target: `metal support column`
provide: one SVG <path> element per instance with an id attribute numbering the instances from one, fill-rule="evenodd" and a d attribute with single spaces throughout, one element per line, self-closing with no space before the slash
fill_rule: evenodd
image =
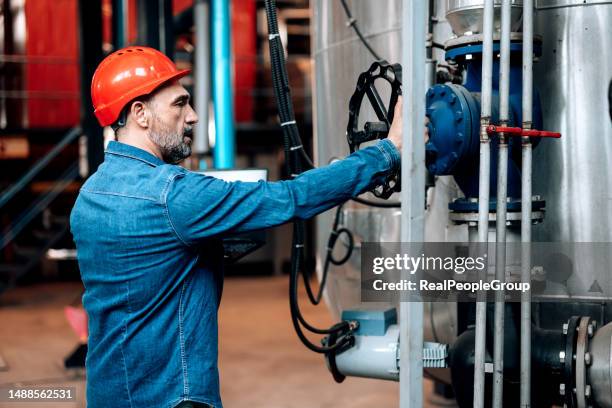
<path id="1" fill-rule="evenodd" d="M 402 77 L 407 79 L 403 87 L 403 133 L 401 177 L 402 183 L 401 201 L 402 205 L 401 224 L 401 242 L 424 242 L 425 167 L 425 152 L 423 136 L 424 129 L 426 80 L 425 76 L 426 56 L 426 46 L 427 2 L 404 0 L 402 4 L 402 62 L 403 70 Z M 423 408 L 423 363 L 422 359 L 423 337 L 423 302 L 400 302 L 399 324 L 400 328 L 400 408 Z"/>
<path id="2" fill-rule="evenodd" d="M 531 249 L 530 245 L 531 237 L 532 177 L 532 145 L 529 137 L 522 137 L 522 186 L 521 209 L 521 281 L 525 283 L 531 281 Z M 522 127 L 527 130 L 532 128 L 533 58 L 533 0 L 524 0 L 523 7 L 523 52 Z M 520 404 L 521 408 L 531 407 L 531 292 L 522 292 L 521 303 L 520 367 Z"/>
<path id="3" fill-rule="evenodd" d="M 81 92 L 81 127 L 87 138 L 88 173 L 93 174 L 104 159 L 104 150 L 103 131 L 94 115 L 90 92 L 91 86 L 91 80 L 97 66 L 103 58 L 102 41 L 102 7 L 101 0 L 79 0 L 80 52 Z"/>
<path id="4" fill-rule="evenodd" d="M 214 105 L 215 131 L 214 163 L 216 168 L 234 168 L 235 144 L 233 112 L 233 88 L 231 78 L 231 24 L 229 2 L 225 0 L 212 0 L 212 89 Z"/>
<path id="5" fill-rule="evenodd" d="M 199 119 L 198 123 L 195 127 L 195 132 L 194 149 L 196 154 L 201 155 L 205 154 L 209 152 L 208 130 L 209 116 L 210 86 L 210 39 L 209 32 L 210 28 L 209 9 L 209 0 L 196 0 L 194 7 L 194 22 L 196 43 L 195 46 L 195 80 L 194 89 L 195 109 Z"/>

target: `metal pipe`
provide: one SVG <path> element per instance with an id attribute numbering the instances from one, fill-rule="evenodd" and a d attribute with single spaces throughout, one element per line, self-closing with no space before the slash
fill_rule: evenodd
<path id="1" fill-rule="evenodd" d="M 195 125 L 195 132 L 194 149 L 196 154 L 201 155 L 208 153 L 210 148 L 208 137 L 209 110 L 210 90 L 210 43 L 209 30 L 210 26 L 209 17 L 209 7 L 208 0 L 197 0 L 194 6 L 194 21 L 196 42 L 195 53 L 195 82 L 194 86 L 195 96 L 195 109 L 200 121 Z"/>
<path id="2" fill-rule="evenodd" d="M 127 29 L 128 13 L 127 0 L 112 0 L 112 30 L 114 51 L 127 46 Z"/>
<path id="3" fill-rule="evenodd" d="M 212 89 L 214 105 L 215 131 L 215 138 L 214 161 L 215 167 L 221 169 L 234 167 L 235 137 L 234 132 L 233 109 L 232 94 L 233 90 L 231 78 L 231 43 L 230 39 L 231 27 L 229 2 L 225 0 L 212 0 Z"/>
<path id="4" fill-rule="evenodd" d="M 486 128 L 489 124 L 491 112 L 492 76 L 493 41 L 494 0 L 485 0 L 483 15 L 483 48 L 481 94 L 481 118 L 480 141 L 479 186 L 478 231 L 478 241 L 482 243 L 488 243 L 490 180 L 490 143 Z M 474 386 L 473 407 L 478 408 L 484 408 L 485 382 L 486 334 L 486 300 L 476 302 L 476 313 L 474 379 Z"/>
<path id="5" fill-rule="evenodd" d="M 496 279 L 503 283 L 505 279 L 506 255 L 506 235 L 508 146 L 505 134 L 499 133 L 499 140 L 497 197 L 496 214 L 496 266 L 495 271 Z M 509 118 L 510 44 L 510 36 L 511 0 L 503 0 L 501 14 L 500 55 L 499 86 L 500 110 L 500 126 L 506 126 Z M 505 306 L 503 290 L 498 290 L 496 294 L 494 320 L 494 353 L 493 394 L 493 408 L 501 408 L 503 404 L 504 336 L 504 314 Z"/>
<path id="6" fill-rule="evenodd" d="M 532 180 L 532 145 L 529 137 L 522 137 L 522 181 L 521 214 L 521 279 L 523 283 L 530 282 L 531 234 Z M 522 90 L 522 127 L 529 130 L 532 125 L 533 61 L 533 0 L 524 0 L 523 7 L 523 67 Z M 531 394 L 531 292 L 522 292 L 521 301 L 520 376 L 520 408 L 530 408 Z"/>
<path id="7" fill-rule="evenodd" d="M 98 0 L 79 0 L 79 48 L 81 105 L 81 127 L 87 138 L 87 166 L 89 174 L 93 174 L 104 159 L 104 143 L 103 130 L 100 126 L 91 108 L 91 101 L 90 90 L 91 80 L 96 68 L 104 56 L 102 46 L 102 2 Z"/>
<path id="8" fill-rule="evenodd" d="M 172 0 L 159 0 L 158 4 L 159 10 L 159 17 L 158 26 L 160 50 L 171 59 L 174 59 L 175 47 L 174 25 L 174 21 Z"/>
<path id="9" fill-rule="evenodd" d="M 403 133 L 401 179 L 402 184 L 401 201 L 402 205 L 401 222 L 401 242 L 423 242 L 424 238 L 425 170 L 425 150 L 423 140 L 423 131 L 425 112 L 425 104 L 426 80 L 425 76 L 426 54 L 425 44 L 426 38 L 427 2 L 404 0 L 402 4 L 402 77 L 409 79 L 404 83 L 403 93 L 406 99 L 403 103 Z M 400 302 L 399 326 L 400 330 L 400 408 L 423 408 L 423 302 Z"/>
<path id="10" fill-rule="evenodd" d="M 506 249 L 505 245 L 506 233 L 505 226 L 507 190 L 506 192 L 507 178 L 507 171 L 502 171 L 503 167 L 507 169 L 508 159 L 508 145 L 500 141 L 499 148 L 498 169 L 496 227 L 496 255 L 495 278 L 501 282 L 505 282 Z M 504 296 L 504 291 L 501 289 L 495 292 L 494 327 L 494 345 L 493 404 L 493 408 L 501 408 L 503 405 L 503 370 L 504 326 L 504 311 L 505 307 Z M 504 227 L 500 227 L 503 223 Z"/>

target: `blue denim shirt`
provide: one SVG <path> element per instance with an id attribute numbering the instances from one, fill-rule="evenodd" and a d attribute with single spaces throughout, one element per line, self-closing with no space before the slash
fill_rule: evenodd
<path id="1" fill-rule="evenodd" d="M 226 182 L 169 164 L 138 148 L 117 142 L 110 142 L 103 163 L 82 187 L 70 219 L 81 275 L 85 288 L 83 303 L 89 318 L 89 348 L 86 362 L 88 407 L 173 407 L 186 399 L 221 407 L 217 362 L 218 339 L 217 314 L 222 278 L 223 251 L 220 238 L 227 233 L 250 231 L 275 226 L 297 218 L 309 218 L 379 184 L 389 172 L 399 166 L 399 152 L 387 139 L 325 167 L 309 171 L 290 181 L 266 182 Z"/>

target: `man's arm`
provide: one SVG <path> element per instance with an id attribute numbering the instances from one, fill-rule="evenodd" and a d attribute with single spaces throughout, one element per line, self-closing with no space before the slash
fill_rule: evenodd
<path id="1" fill-rule="evenodd" d="M 296 218 L 307 219 L 377 186 L 393 171 L 397 170 L 400 164 L 400 154 L 392 141 L 386 139 L 327 166 L 308 171 L 289 181 L 267 182 L 227 182 L 197 173 L 189 173 L 178 175 L 170 184 L 165 201 L 169 221 L 180 239 L 190 245 L 207 238 L 233 232 L 242 232 L 270 227 L 282 224 Z"/>

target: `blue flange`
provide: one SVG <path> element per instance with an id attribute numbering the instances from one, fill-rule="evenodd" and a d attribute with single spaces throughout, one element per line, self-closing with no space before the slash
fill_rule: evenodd
<path id="1" fill-rule="evenodd" d="M 478 136 L 479 118 L 478 108 L 471 94 L 464 87 L 452 84 L 436 85 L 429 89 L 426 96 L 426 115 L 430 119 L 429 128 L 430 139 L 426 146 L 427 166 L 430 173 L 438 175 L 452 174 L 458 163 L 462 160 L 477 152 L 478 146 Z"/>

